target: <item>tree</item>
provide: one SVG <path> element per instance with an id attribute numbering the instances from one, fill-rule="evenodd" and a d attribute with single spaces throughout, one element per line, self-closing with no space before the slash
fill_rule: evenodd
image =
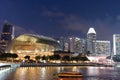
<path id="1" fill-rule="evenodd" d="M 46 55 L 42 56 L 42 60 L 46 62 L 48 62 L 49 56 L 44 56 Z"/>
<path id="2" fill-rule="evenodd" d="M 54 56 L 54 60 L 60 60 L 60 58 L 61 58 L 59 54 L 55 54 Z"/>
<path id="3" fill-rule="evenodd" d="M 85 55 L 79 54 L 76 58 L 77 61 L 89 61 L 89 60 Z"/>
<path id="4" fill-rule="evenodd" d="M 120 62 L 120 55 L 115 55 L 112 57 L 113 61 L 118 62 Z"/>
<path id="5" fill-rule="evenodd" d="M 91 51 L 88 51 L 86 53 L 88 57 L 91 53 L 89 52 Z"/>
<path id="6" fill-rule="evenodd" d="M 14 53 L 12 55 L 11 53 L 11 57 L 13 58 L 13 60 L 18 57 L 18 55 Z"/>
<path id="7" fill-rule="evenodd" d="M 56 60 L 60 60 L 61 58 L 62 57 L 58 54 L 54 54 L 56 55 L 49 56 L 50 61 L 51 60 L 54 60 L 56 64 Z"/>
<path id="8" fill-rule="evenodd" d="M 77 61 L 81 60 L 82 54 L 78 54 L 80 55 L 76 56 L 76 61 Z"/>
<path id="9" fill-rule="evenodd" d="M 60 60 L 61 56 L 60 58 L 60 55 L 56 54 L 54 55 L 53 55 L 49 57 L 51 61 L 52 60 Z"/>
<path id="10" fill-rule="evenodd" d="M 88 61 L 90 60 L 86 57 L 81 57 L 81 61 Z"/>
<path id="11" fill-rule="evenodd" d="M 0 54 L 1 61 L 2 60 L 10 60 L 12 58 L 17 58 L 18 56 L 18 55 L 14 53 L 15 54 L 7 53 L 4 53 Z"/>
<path id="12" fill-rule="evenodd" d="M 28 55 L 27 54 L 24 58 L 28 60 L 30 60 L 30 56 Z"/>
<path id="13" fill-rule="evenodd" d="M 73 61 L 75 61 L 73 60 L 78 61 L 77 57 L 71 57 L 71 60 Z"/>
<path id="14" fill-rule="evenodd" d="M 46 55 L 42 56 L 42 60 L 46 60 L 46 56 L 44 56 Z"/>
<path id="15" fill-rule="evenodd" d="M 5 58 L 3 59 L 10 60 L 11 57 L 12 59 L 12 57 L 11 53 L 4 53 L 2 56 Z"/>
<path id="16" fill-rule="evenodd" d="M 15 54 L 11 54 L 12 56 L 12 58 L 17 58 L 18 56 L 18 55 L 14 53 Z"/>
<path id="17" fill-rule="evenodd" d="M 70 60 L 70 57 L 67 55 L 63 57 L 62 60 L 65 60 L 65 62 Z"/>
<path id="18" fill-rule="evenodd" d="M 39 61 L 41 57 L 39 56 L 35 56 L 35 58 L 38 62 Z"/>
<path id="19" fill-rule="evenodd" d="M 3 60 L 7 60 L 7 56 L 6 53 L 2 53 L 4 54 L 0 54 L 0 59 Z"/>

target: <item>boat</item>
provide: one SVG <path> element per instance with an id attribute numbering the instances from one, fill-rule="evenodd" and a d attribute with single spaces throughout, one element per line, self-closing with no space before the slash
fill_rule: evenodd
<path id="1" fill-rule="evenodd" d="M 82 76 L 82 74 L 78 72 L 60 72 L 62 73 L 58 73 L 58 77 L 61 78 L 81 78 Z"/>
<path id="2" fill-rule="evenodd" d="M 54 80 L 82 80 L 82 74 L 79 72 L 60 72 L 59 74 L 58 72 L 57 79 Z"/>
<path id="3" fill-rule="evenodd" d="M 61 72 L 56 75 L 54 75 L 54 80 L 82 80 L 82 74 L 79 72 Z"/>

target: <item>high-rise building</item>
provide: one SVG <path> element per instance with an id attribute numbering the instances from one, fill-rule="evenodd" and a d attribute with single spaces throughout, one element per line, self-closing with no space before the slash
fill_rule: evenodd
<path id="1" fill-rule="evenodd" d="M 114 55 L 120 55 L 120 34 L 114 34 L 113 37 L 113 51 Z"/>
<path id="2" fill-rule="evenodd" d="M 85 43 L 85 39 L 83 39 L 76 37 L 70 37 L 69 40 L 69 48 L 70 52 L 80 53 L 84 53 L 85 45 L 86 41 Z"/>
<path id="3" fill-rule="evenodd" d="M 0 47 L 2 49 L 5 51 L 11 41 L 14 37 L 14 29 L 13 25 L 12 25 L 7 22 L 3 25 L 2 35 L 1 33 Z"/>
<path id="4" fill-rule="evenodd" d="M 67 38 L 65 37 L 60 37 L 59 39 L 59 43 L 61 47 L 61 50 L 64 51 L 69 51 L 69 43 Z"/>
<path id="5" fill-rule="evenodd" d="M 94 28 L 89 28 L 87 35 L 87 52 L 88 50 L 91 54 L 95 54 L 95 48 L 96 36 L 96 30 L 95 32 Z"/>
<path id="6" fill-rule="evenodd" d="M 105 55 L 109 56 L 110 54 L 110 49 L 111 51 L 110 46 L 110 41 L 108 41 L 96 40 L 95 47 L 95 53 L 99 55 Z"/>
<path id="7" fill-rule="evenodd" d="M 72 36 L 73 37 L 63 37 L 65 38 L 61 37 L 59 41 L 59 42 L 61 46 L 62 51 L 68 51 L 76 53 L 84 53 L 86 48 L 86 40 L 85 39 Z"/>

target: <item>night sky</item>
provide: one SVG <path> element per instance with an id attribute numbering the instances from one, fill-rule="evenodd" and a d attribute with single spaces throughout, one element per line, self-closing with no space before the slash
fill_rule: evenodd
<path id="1" fill-rule="evenodd" d="M 1 30 L 5 21 L 7 21 L 15 26 L 15 34 L 18 35 L 26 33 L 37 34 L 52 37 L 71 36 L 77 36 L 75 37 L 85 38 L 89 28 L 91 27 L 95 28 L 97 35 L 97 39 L 104 40 L 112 40 L 113 33 L 114 34 L 120 34 L 120 0 L 0 0 L 0 24 Z"/>

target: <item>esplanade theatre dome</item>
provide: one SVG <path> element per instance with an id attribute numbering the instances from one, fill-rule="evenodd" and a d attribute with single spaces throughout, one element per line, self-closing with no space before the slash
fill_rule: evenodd
<path id="1" fill-rule="evenodd" d="M 30 58 L 34 58 L 36 56 L 42 56 L 46 55 L 44 56 L 53 55 L 53 51 L 61 49 L 60 48 L 60 46 L 58 42 L 52 38 L 47 37 L 38 35 L 26 34 L 24 34 L 19 36 L 13 40 L 10 46 L 9 46 L 7 51 L 11 53 L 17 53 L 20 59 L 24 58 L 27 54 L 28 56 L 29 54 Z"/>

